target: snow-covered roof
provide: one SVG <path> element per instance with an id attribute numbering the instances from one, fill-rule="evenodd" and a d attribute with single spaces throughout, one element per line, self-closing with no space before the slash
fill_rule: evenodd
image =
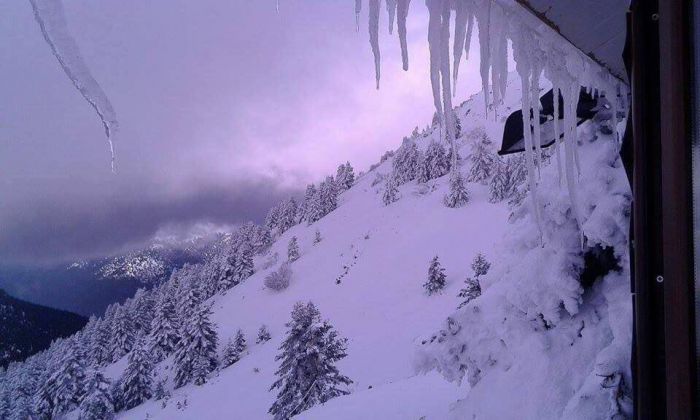
<path id="1" fill-rule="evenodd" d="M 563 36 L 578 48 L 608 69 L 612 74 L 625 81 L 627 80 L 622 54 L 626 37 L 626 13 L 629 7 L 629 0 L 519 0 L 517 1 L 559 32 Z"/>

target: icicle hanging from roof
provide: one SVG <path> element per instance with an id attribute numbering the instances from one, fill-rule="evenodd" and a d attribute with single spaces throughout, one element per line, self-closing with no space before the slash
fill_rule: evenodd
<path id="1" fill-rule="evenodd" d="M 35 19 L 39 25 L 43 36 L 64 71 L 79 92 L 95 110 L 101 120 L 109 144 L 111 156 L 111 166 L 113 173 L 115 170 L 115 161 L 114 140 L 118 127 L 118 123 L 115 112 L 107 96 L 93 76 L 82 58 L 77 44 L 68 30 L 61 0 L 30 0 Z"/>
<path id="2" fill-rule="evenodd" d="M 378 37 L 379 33 L 379 24 L 380 0 L 369 0 L 369 37 L 372 51 L 374 58 L 376 84 L 376 88 L 379 89 L 381 60 Z"/>
<path id="3" fill-rule="evenodd" d="M 406 22 L 410 4 L 410 0 L 398 0 L 397 9 L 397 27 L 400 43 L 402 59 L 402 64 L 403 70 L 407 71 L 409 67 L 408 53 L 406 35 Z"/>
<path id="4" fill-rule="evenodd" d="M 393 34 L 394 21 L 395 19 L 397 8 L 397 0 L 386 0 L 386 6 L 389 18 L 388 21 L 388 28 L 389 34 Z"/>
<path id="5" fill-rule="evenodd" d="M 359 23 L 361 10 L 362 10 L 362 0 L 355 0 L 355 15 L 356 31 L 359 32 L 360 27 Z"/>

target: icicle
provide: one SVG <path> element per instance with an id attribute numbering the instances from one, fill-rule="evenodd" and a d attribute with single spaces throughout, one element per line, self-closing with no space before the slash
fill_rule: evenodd
<path id="1" fill-rule="evenodd" d="M 489 102 L 489 80 L 490 58 L 490 41 L 489 37 L 490 33 L 490 20 L 491 0 L 483 0 L 477 7 L 477 11 L 476 16 L 479 29 L 479 35 L 480 51 L 481 55 L 480 60 L 480 73 L 482 81 L 482 87 L 484 95 L 486 115 L 488 114 Z"/>
<path id="2" fill-rule="evenodd" d="M 565 165 L 568 191 L 569 193 L 573 215 L 579 229 L 581 237 L 581 245 L 583 248 L 584 234 L 582 228 L 578 202 L 579 202 L 573 168 L 574 152 L 577 143 L 576 124 L 576 109 L 578 104 L 580 87 L 578 83 L 573 79 L 569 82 L 569 86 L 565 86 L 565 91 L 564 104 L 565 110 L 564 114 L 565 124 L 565 139 L 564 143 L 565 151 Z"/>
<path id="3" fill-rule="evenodd" d="M 559 182 L 560 187 L 562 184 L 562 168 L 560 152 L 559 147 L 561 143 L 561 134 L 559 122 L 560 111 L 559 108 L 559 87 L 557 83 L 553 81 L 553 95 L 554 131 L 555 139 L 554 146 L 556 157 Z"/>
<path id="4" fill-rule="evenodd" d="M 442 25 L 441 12 L 443 0 L 426 0 L 426 4 L 429 12 L 428 38 L 430 58 L 430 77 L 434 103 L 437 114 L 440 118 L 440 124 L 442 127 L 442 116 L 443 116 L 440 90 L 441 86 L 440 81 L 440 66 L 441 60 L 440 56 L 441 48 L 441 33 Z"/>
<path id="5" fill-rule="evenodd" d="M 527 168 L 528 183 L 530 188 L 530 195 L 532 206 L 532 211 L 542 239 L 543 233 L 537 191 L 537 186 L 534 174 L 534 163 L 532 137 L 530 122 L 531 101 L 530 96 L 531 91 L 530 86 L 530 81 L 532 72 L 531 55 L 533 39 L 531 33 L 525 27 L 519 27 L 517 33 L 518 36 L 513 40 L 514 56 L 516 63 L 516 69 L 521 79 L 521 93 L 523 133 Z"/>
<path id="6" fill-rule="evenodd" d="M 504 96 L 507 83 L 507 43 L 505 30 L 507 26 L 503 9 L 498 4 L 493 4 L 490 9 L 489 24 L 489 45 L 490 51 L 489 55 L 491 75 L 491 85 L 493 102 L 496 118 L 498 113 L 498 107 L 502 102 Z"/>
<path id="7" fill-rule="evenodd" d="M 381 61 L 378 38 L 379 24 L 380 0 L 369 0 L 369 34 L 370 42 L 374 58 L 375 68 L 376 88 L 379 89 L 380 75 L 380 65 Z"/>
<path id="8" fill-rule="evenodd" d="M 474 15 L 472 10 L 468 9 L 468 18 L 467 29 L 464 48 L 465 48 L 465 59 L 468 60 L 469 58 L 470 47 L 473 29 L 474 23 Z"/>
<path id="9" fill-rule="evenodd" d="M 536 159 L 538 171 L 538 176 L 541 177 L 541 168 L 542 164 L 541 159 L 542 152 L 541 145 L 540 107 L 540 103 L 539 92 L 540 94 L 539 82 L 542 71 L 542 66 L 540 60 L 535 56 L 533 59 L 533 64 L 531 86 L 531 103 L 533 115 L 534 141 L 536 152 Z"/>
<path id="10" fill-rule="evenodd" d="M 455 32 L 453 50 L 453 96 L 455 96 L 459 69 L 462 52 L 464 47 L 467 28 L 467 22 L 469 14 L 467 7 L 466 2 L 462 1 L 456 1 L 455 5 L 456 9 L 455 20 Z"/>
<path id="11" fill-rule="evenodd" d="M 276 11 L 279 15 L 279 0 L 276 0 Z"/>
<path id="12" fill-rule="evenodd" d="M 443 119 L 445 123 L 447 136 L 452 152 L 452 168 L 456 171 L 456 160 L 455 119 L 451 99 L 451 89 L 450 82 L 451 78 L 450 67 L 450 57 L 449 53 L 450 43 L 450 20 L 451 12 L 450 1 L 443 0 L 442 8 L 441 21 L 440 48 L 440 71 L 442 86 L 443 109 L 444 115 Z"/>
<path id="13" fill-rule="evenodd" d="M 356 30 L 358 33 L 360 28 L 359 23 L 360 15 L 362 8 L 362 0 L 355 0 L 355 14 L 356 26 Z"/>
<path id="14" fill-rule="evenodd" d="M 66 74 L 76 88 L 95 110 L 102 122 L 107 139 L 110 147 L 112 172 L 115 172 L 114 140 L 118 126 L 116 115 L 111 103 L 99 84 L 94 78 L 82 58 L 77 44 L 68 30 L 61 0 L 30 0 L 35 18 L 41 29 L 43 37 Z"/>
<path id="15" fill-rule="evenodd" d="M 389 27 L 388 25 L 389 34 L 393 34 L 394 21 L 395 19 L 397 8 L 397 0 L 386 0 L 386 6 L 389 17 Z"/>
<path id="16" fill-rule="evenodd" d="M 398 0 L 397 9 L 397 28 L 399 36 L 401 51 L 402 58 L 403 70 L 407 71 L 409 67 L 407 44 L 406 35 L 406 22 L 410 4 L 410 0 Z"/>

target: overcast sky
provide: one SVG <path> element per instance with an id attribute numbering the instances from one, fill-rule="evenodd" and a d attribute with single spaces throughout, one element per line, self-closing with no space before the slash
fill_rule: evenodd
<path id="1" fill-rule="evenodd" d="M 69 81 L 44 42 L 27 0 L 0 1 L 0 262 L 48 262 L 103 255 L 136 246 L 153 237 L 160 230 L 186 229 L 201 224 L 229 226 L 247 220 L 260 221 L 271 204 L 332 172 L 341 161 L 350 160 L 357 171 L 365 169 L 386 150 L 396 148 L 414 126 L 429 123 L 433 112 L 427 62 L 427 15 L 423 2 L 413 0 L 409 23 L 410 71 L 402 72 L 397 35 L 388 35 L 386 10 L 381 13 L 382 90 L 375 90 L 373 61 L 368 41 L 366 8 L 362 13 L 360 34 L 356 33 L 352 0 L 280 0 L 280 14 L 275 14 L 275 0 L 73 0 L 64 2 L 68 23 L 87 63 L 114 105 L 121 128 L 117 140 L 117 175 L 110 173 L 109 151 L 99 119 Z M 479 90 L 477 43 L 473 38 L 470 62 L 462 64 L 457 103 Z"/>

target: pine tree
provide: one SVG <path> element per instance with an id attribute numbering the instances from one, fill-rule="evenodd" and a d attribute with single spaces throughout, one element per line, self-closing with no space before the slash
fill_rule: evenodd
<path id="1" fill-rule="evenodd" d="M 465 186 L 460 170 L 452 170 L 450 177 L 450 190 L 444 199 L 444 203 L 447 207 L 454 208 L 464 206 L 469 200 L 469 193 Z"/>
<path id="2" fill-rule="evenodd" d="M 157 304 L 154 319 L 153 317 L 151 332 L 151 355 L 157 363 L 162 360 L 173 352 L 178 340 L 179 321 L 177 315 L 175 306 L 172 297 L 167 293 L 163 293 Z"/>
<path id="3" fill-rule="evenodd" d="M 215 369 L 217 364 L 217 350 L 218 338 L 214 326 L 210 321 L 211 309 L 206 305 L 200 305 L 186 321 L 185 330 L 175 352 L 175 367 L 176 371 L 175 386 L 180 387 L 190 382 L 200 385 L 206 382 L 207 375 Z"/>
<path id="4" fill-rule="evenodd" d="M 163 379 L 159 380 L 156 385 L 153 395 L 154 400 L 161 400 L 165 398 L 166 399 L 170 397 L 170 393 L 166 388 L 167 377 Z"/>
<path id="5" fill-rule="evenodd" d="M 480 296 L 481 294 L 481 287 L 478 278 L 467 277 L 465 281 L 465 288 L 461 289 L 458 295 L 459 298 L 463 299 L 463 300 L 458 307 L 458 309 L 466 305 L 472 300 Z"/>
<path id="6" fill-rule="evenodd" d="M 47 380 L 40 385 L 35 400 L 35 410 L 43 413 L 50 413 L 50 416 L 56 417 L 77 407 L 83 398 L 86 386 L 84 361 L 80 359 L 73 347 L 69 342 L 61 350 L 61 356 L 57 363 L 52 363 L 50 367 L 51 374 Z M 28 397 L 26 403 L 29 408 Z"/>
<path id="7" fill-rule="evenodd" d="M 281 209 L 280 203 L 270 209 L 265 219 L 264 224 L 267 229 L 271 232 L 275 232 L 278 226 Z"/>
<path id="8" fill-rule="evenodd" d="M 416 179 L 418 171 L 419 155 L 418 150 L 413 140 L 405 138 L 401 146 L 397 151 L 393 158 L 392 165 L 392 175 L 396 181 L 396 185 L 401 185 L 412 180 Z"/>
<path id="9" fill-rule="evenodd" d="M 288 245 L 288 260 L 289 262 L 293 262 L 295 261 L 300 257 L 298 243 L 296 236 L 293 236 L 289 242 Z"/>
<path id="10" fill-rule="evenodd" d="M 475 277 L 480 277 L 488 273 L 489 269 L 490 269 L 491 265 L 486 259 L 482 253 L 478 253 L 474 259 L 471 265 Z"/>
<path id="11" fill-rule="evenodd" d="M 491 142 L 485 134 L 472 145 L 472 153 L 470 158 L 471 166 L 467 179 L 470 182 L 475 182 L 485 184 L 494 175 L 496 158 L 491 149 Z"/>
<path id="12" fill-rule="evenodd" d="M 320 185 L 318 193 L 321 205 L 321 217 L 322 217 L 335 210 L 337 206 L 338 189 L 336 185 L 335 181 L 332 176 L 328 176 Z"/>
<path id="13" fill-rule="evenodd" d="M 150 357 L 142 340 L 134 348 L 129 355 L 128 364 L 122 376 L 120 383 L 120 395 L 125 409 L 130 409 L 139 405 L 152 397 L 153 367 Z"/>
<path id="14" fill-rule="evenodd" d="M 390 175 L 386 182 L 384 191 L 382 197 L 382 201 L 386 207 L 399 199 L 398 192 L 397 183 L 393 175 Z"/>
<path id="15" fill-rule="evenodd" d="M 115 362 L 132 350 L 136 336 L 131 316 L 125 306 L 119 306 L 115 312 L 113 321 L 111 334 L 112 336 L 112 361 Z"/>
<path id="16" fill-rule="evenodd" d="M 241 330 L 239 328 L 233 341 L 229 340 L 224 350 L 221 363 L 223 368 L 227 367 L 239 361 L 246 350 L 247 346 L 245 338 Z"/>
<path id="17" fill-rule="evenodd" d="M 91 337 L 91 351 L 90 353 L 91 363 L 96 366 L 102 366 L 111 361 L 110 344 L 110 327 L 103 319 L 96 324 Z"/>
<path id="18" fill-rule="evenodd" d="M 269 390 L 280 389 L 276 399 L 268 411 L 276 419 L 287 419 L 315 405 L 324 403 L 335 397 L 348 394 L 346 387 L 352 383 L 349 378 L 341 374 L 334 363 L 346 357 L 347 340 L 339 337 L 328 321 L 322 321 L 318 309 L 310 302 L 306 304 L 300 302 L 295 305 L 291 315 L 292 319 L 286 325 L 288 329 L 286 338 L 280 347 L 280 353 L 275 359 L 282 362 L 276 373 L 277 379 Z"/>
<path id="19" fill-rule="evenodd" d="M 513 198 L 518 192 L 518 187 L 525 182 L 526 176 L 526 171 L 524 161 L 521 156 L 514 156 L 505 160 L 495 159 L 494 174 L 489 184 L 489 201 L 494 203 Z"/>
<path id="20" fill-rule="evenodd" d="M 345 191 L 351 188 L 354 182 L 355 177 L 354 175 L 354 171 L 350 163 L 347 162 L 338 166 L 335 179 L 339 192 Z"/>
<path id="21" fill-rule="evenodd" d="M 314 238 L 313 243 L 315 245 L 321 242 L 322 240 L 321 234 L 319 230 L 317 229 L 316 229 Z"/>
<path id="22" fill-rule="evenodd" d="M 444 270 L 441 266 L 437 255 L 431 261 L 428 272 L 428 279 L 424 285 L 423 285 L 429 295 L 431 295 L 440 292 L 445 286 L 446 282 L 446 278 Z"/>
<path id="23" fill-rule="evenodd" d="M 245 244 L 240 246 L 236 253 L 235 261 L 233 266 L 234 276 L 234 285 L 240 284 L 244 280 L 251 276 L 254 272 L 254 266 L 253 257 L 250 245 Z"/>
<path id="24" fill-rule="evenodd" d="M 263 324 L 259 329 L 258 332 L 256 340 L 256 344 L 260 344 L 268 341 L 271 339 L 271 335 L 267 328 L 267 326 Z"/>
<path id="25" fill-rule="evenodd" d="M 317 191 L 315 184 L 311 184 L 306 187 L 306 189 L 303 200 L 298 211 L 299 221 L 306 221 L 312 223 L 310 220 L 310 213 L 313 201 Z"/>
<path id="26" fill-rule="evenodd" d="M 150 292 L 148 292 L 143 288 L 139 288 L 132 299 L 130 307 L 130 312 L 132 313 L 133 325 L 134 330 L 139 333 L 146 334 L 146 335 L 150 333 L 151 324 L 154 314 L 153 310 L 154 308 L 154 303 Z"/>
<path id="27" fill-rule="evenodd" d="M 93 370 L 87 376 L 86 395 L 80 406 L 80 411 L 79 420 L 108 420 L 113 418 L 115 411 L 110 392 L 111 388 L 110 383 L 99 370 Z"/>
<path id="28" fill-rule="evenodd" d="M 488 273 L 491 265 L 480 252 L 474 259 L 471 265 L 471 268 L 473 272 L 473 277 L 468 277 L 465 281 L 465 287 L 461 289 L 458 297 L 463 299 L 458 308 L 461 308 L 467 304 L 472 300 L 480 296 L 481 294 L 481 288 L 479 278 Z"/>
<path id="29" fill-rule="evenodd" d="M 280 234 L 297 224 L 297 215 L 298 207 L 295 198 L 290 198 L 290 199 L 282 203 L 279 213 L 278 217 L 277 226 Z"/>
<path id="30" fill-rule="evenodd" d="M 445 149 L 443 145 L 435 141 L 431 141 L 420 163 L 419 174 L 419 182 L 423 182 L 443 176 L 449 172 L 450 168 L 450 163 Z"/>

